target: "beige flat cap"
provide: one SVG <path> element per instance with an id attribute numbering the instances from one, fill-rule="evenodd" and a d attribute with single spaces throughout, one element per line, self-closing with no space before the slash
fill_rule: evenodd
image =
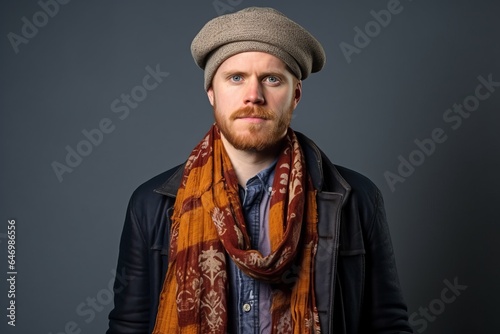
<path id="1" fill-rule="evenodd" d="M 237 12 L 220 16 L 209 21 L 194 38 L 191 45 L 191 53 L 197 65 L 205 71 L 205 90 L 209 88 L 216 70 L 225 60 L 234 55 L 242 52 L 257 51 L 269 53 L 281 59 L 298 79 L 303 80 L 311 73 L 320 71 L 325 64 L 326 58 L 323 47 L 309 32 L 277 10 L 270 8 L 250 7 Z"/>

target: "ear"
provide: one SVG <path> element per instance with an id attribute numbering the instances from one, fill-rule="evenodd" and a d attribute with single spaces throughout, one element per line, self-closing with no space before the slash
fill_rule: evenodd
<path id="1" fill-rule="evenodd" d="M 214 95 L 213 88 L 211 85 L 210 87 L 207 91 L 207 95 L 211 105 L 214 106 Z"/>
<path id="2" fill-rule="evenodd" d="M 293 81 L 295 81 L 294 96 L 294 106 L 295 108 L 298 104 L 301 98 L 302 94 L 302 81 L 300 80 Z"/>

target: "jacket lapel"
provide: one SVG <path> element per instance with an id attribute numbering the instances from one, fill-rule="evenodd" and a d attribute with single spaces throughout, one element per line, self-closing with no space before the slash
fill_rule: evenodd
<path id="1" fill-rule="evenodd" d="M 317 254 L 315 260 L 315 290 L 317 298 L 317 304 L 322 332 L 329 333 L 333 331 L 333 320 L 337 273 L 337 268 L 339 249 L 341 210 L 349 195 L 351 188 L 322 151 L 308 138 L 304 135 L 296 132 L 305 155 L 309 174 L 317 191 L 318 219 L 318 231 L 319 237 Z"/>

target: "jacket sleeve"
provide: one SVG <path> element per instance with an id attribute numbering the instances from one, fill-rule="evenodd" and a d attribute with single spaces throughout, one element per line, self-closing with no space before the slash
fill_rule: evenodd
<path id="1" fill-rule="evenodd" d="M 106 334 L 133 334 L 148 333 L 149 322 L 151 305 L 150 306 L 149 283 L 148 244 L 145 238 L 134 209 L 133 200 L 133 195 L 128 207 L 120 242 L 116 279 L 114 285 L 114 308 L 109 315 L 109 327 Z"/>
<path id="2" fill-rule="evenodd" d="M 362 328 L 361 333 L 378 333 L 382 334 L 413 333 L 408 323 L 407 309 L 401 292 L 392 243 L 387 222 L 382 196 L 377 188 L 374 203 L 375 207 L 373 212 L 371 221 L 364 232 L 365 236 L 366 259 L 365 296 L 363 304 L 362 317 Z"/>

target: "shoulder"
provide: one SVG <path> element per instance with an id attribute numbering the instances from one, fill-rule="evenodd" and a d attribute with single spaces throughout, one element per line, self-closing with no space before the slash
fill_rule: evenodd
<path id="1" fill-rule="evenodd" d="M 147 244 L 151 246 L 157 246 L 163 244 L 169 213 L 175 202 L 175 193 L 170 196 L 162 192 L 164 185 L 169 183 L 181 166 L 176 166 L 150 179 L 138 186 L 132 194 L 129 201 L 125 222 L 123 235 L 127 239 L 133 239 L 133 236 L 140 235 L 141 239 Z"/>
<path id="2" fill-rule="evenodd" d="M 365 201 L 371 202 L 371 204 L 375 205 L 381 195 L 379 188 L 366 176 L 358 172 L 348 168 L 341 166 L 337 165 L 333 165 L 333 166 L 350 186 L 351 188 L 350 195 Z"/>
<path id="3" fill-rule="evenodd" d="M 382 227 L 382 230 L 387 231 L 386 222 L 386 217 L 383 198 L 379 188 L 367 177 L 357 172 L 342 166 L 334 166 L 346 181 L 350 185 L 351 189 L 343 207 L 344 223 L 343 222 L 344 229 L 356 233 L 361 231 L 366 240 L 370 240 L 374 234 L 375 229 Z M 344 237 L 344 243 L 346 243 L 345 236 Z"/>
<path id="4" fill-rule="evenodd" d="M 367 177 L 355 171 L 345 167 L 332 163 L 331 159 L 317 146 L 315 142 L 303 134 L 296 131 L 297 136 L 304 152 L 309 172 L 317 189 L 328 192 L 335 192 L 348 193 L 350 196 L 361 197 L 365 199 L 372 199 L 380 196 L 380 192 L 376 185 Z"/>
<path id="5" fill-rule="evenodd" d="M 316 152 L 313 156 L 316 161 L 320 162 L 320 169 L 322 183 L 321 190 L 328 192 L 339 193 L 343 194 L 343 215 L 348 216 L 352 219 L 360 219 L 365 225 L 373 221 L 373 217 L 383 214 L 383 199 L 379 188 L 366 176 L 358 172 L 340 165 L 332 163 L 329 157 L 313 142 L 310 139 L 307 143 L 308 151 Z"/>
<path id="6" fill-rule="evenodd" d="M 149 208 L 154 209 L 159 204 L 164 201 L 167 196 L 163 190 L 165 189 L 165 185 L 169 183 L 183 165 L 178 165 L 151 178 L 138 186 L 131 195 L 129 206 L 133 209 L 137 211 L 147 210 Z M 175 193 L 169 197 L 175 198 Z"/>

